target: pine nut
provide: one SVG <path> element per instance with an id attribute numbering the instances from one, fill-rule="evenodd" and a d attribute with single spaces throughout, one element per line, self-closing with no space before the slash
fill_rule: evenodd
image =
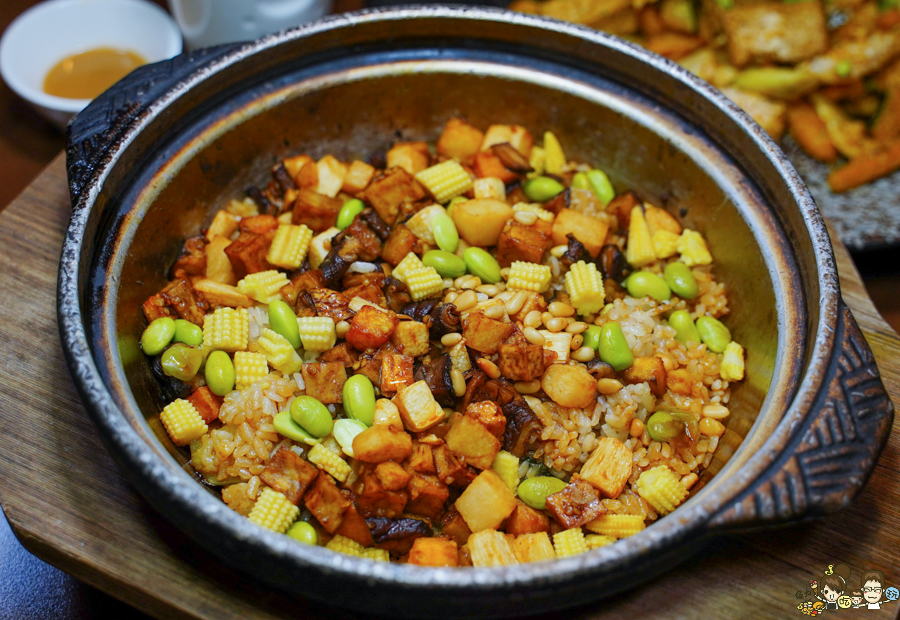
<path id="1" fill-rule="evenodd" d="M 639 438 L 643 434 L 645 427 L 644 422 L 637 418 L 635 418 L 631 421 L 629 429 L 629 433 L 632 437 Z"/>
<path id="2" fill-rule="evenodd" d="M 681 479 L 681 483 L 686 490 L 690 490 L 698 480 L 698 477 L 696 473 L 691 473 Z"/>
<path id="3" fill-rule="evenodd" d="M 338 322 L 335 326 L 335 333 L 338 338 L 344 338 L 350 330 L 351 326 L 349 322 L 343 320 Z"/>
<path id="4" fill-rule="evenodd" d="M 523 333 L 526 339 L 530 343 L 536 345 L 543 346 L 545 343 L 545 339 L 543 335 L 535 329 L 531 327 L 524 327 Z"/>
<path id="5" fill-rule="evenodd" d="M 462 288 L 462 284 L 468 280 L 471 276 L 470 274 L 466 274 L 455 279 L 454 282 L 454 287 L 457 288 Z"/>
<path id="6" fill-rule="evenodd" d="M 476 287 L 476 291 L 486 294 L 489 297 L 494 297 L 498 295 L 500 291 L 497 286 L 488 284 L 489 285 L 481 285 Z"/>
<path id="7" fill-rule="evenodd" d="M 576 334 L 581 334 L 589 328 L 586 322 L 576 321 L 571 323 L 567 326 L 565 331 L 569 333 Z"/>
<path id="8" fill-rule="evenodd" d="M 520 223 L 529 226 L 535 223 L 537 219 L 537 215 L 533 213 L 525 211 L 519 211 L 514 214 L 514 219 Z"/>
<path id="9" fill-rule="evenodd" d="M 441 344 L 446 347 L 451 347 L 457 344 L 462 341 L 462 335 L 459 333 L 449 333 L 442 336 L 441 340 Z"/>
<path id="10" fill-rule="evenodd" d="M 560 245 L 553 247 L 550 251 L 551 256 L 556 258 L 560 258 L 567 250 L 569 246 L 565 245 Z"/>
<path id="11" fill-rule="evenodd" d="M 542 317 L 540 311 L 536 310 L 533 310 L 526 314 L 523 322 L 525 326 L 534 328 L 539 327 L 542 323 Z"/>
<path id="12" fill-rule="evenodd" d="M 702 408 L 702 414 L 704 417 L 716 419 L 718 420 L 726 418 L 731 414 L 728 408 L 721 405 L 711 404 L 713 405 L 707 405 Z"/>
<path id="13" fill-rule="evenodd" d="M 483 358 L 478 358 L 476 362 L 480 369 L 488 375 L 492 379 L 498 379 L 501 375 L 500 369 L 494 363 L 487 359 Z"/>
<path id="14" fill-rule="evenodd" d="M 527 299 L 527 293 L 520 291 L 512 295 L 512 297 L 506 303 L 506 307 L 508 315 L 513 315 L 519 312 Z"/>
<path id="15" fill-rule="evenodd" d="M 597 380 L 597 388 L 600 393 L 604 395 L 610 395 L 616 393 L 624 387 L 621 382 L 615 379 L 609 378 L 602 378 Z"/>
<path id="16" fill-rule="evenodd" d="M 466 391 L 466 382 L 461 372 L 457 369 L 452 369 L 450 373 L 454 392 L 457 397 L 460 397 L 464 395 Z"/>
<path id="17" fill-rule="evenodd" d="M 511 269 L 512 268 L 506 267 L 505 267 L 501 269 L 501 278 L 504 280 L 508 280 Z"/>
<path id="18" fill-rule="evenodd" d="M 476 276 L 469 276 L 469 278 L 464 281 L 460 287 L 465 290 L 468 289 L 474 289 L 481 285 L 481 280 Z"/>
<path id="19" fill-rule="evenodd" d="M 705 417 L 700 420 L 699 427 L 701 434 L 711 437 L 719 437 L 725 432 L 725 428 L 723 424 L 717 420 L 709 417 Z"/>
<path id="20" fill-rule="evenodd" d="M 571 354 L 571 358 L 581 362 L 588 362 L 594 359 L 595 351 L 590 347 L 586 346 L 582 346 L 576 350 Z"/>
<path id="21" fill-rule="evenodd" d="M 566 326 L 566 322 L 564 318 L 560 317 L 555 317 L 545 322 L 545 324 L 548 330 L 555 333 L 563 330 Z"/>
<path id="22" fill-rule="evenodd" d="M 546 311 L 542 312 L 541 316 L 542 322 L 546 325 L 548 321 L 554 318 L 554 317 L 550 312 Z"/>
<path id="23" fill-rule="evenodd" d="M 581 334 L 576 334 L 572 339 L 570 345 L 570 349 L 574 351 L 582 347 L 584 338 Z"/>
<path id="24" fill-rule="evenodd" d="M 554 301 L 549 305 L 548 309 L 551 314 L 556 317 L 569 317 L 575 315 L 575 309 L 571 305 L 556 301 Z"/>
<path id="25" fill-rule="evenodd" d="M 467 290 L 459 295 L 455 300 L 454 304 L 459 312 L 464 312 L 475 306 L 478 302 L 476 293 L 471 290 Z"/>
<path id="26" fill-rule="evenodd" d="M 505 315 L 505 305 L 501 303 L 491 305 L 484 310 L 484 315 L 489 318 L 497 320 L 502 319 Z"/>
<path id="27" fill-rule="evenodd" d="M 514 387 L 517 392 L 523 394 L 531 394 L 535 393 L 541 389 L 541 383 L 538 379 L 526 382 L 518 382 L 514 383 Z"/>
<path id="28" fill-rule="evenodd" d="M 454 291 L 449 291 L 451 292 L 448 292 L 444 299 L 444 303 L 449 304 L 454 303 L 454 302 L 459 295 L 460 294 Z"/>
<path id="29" fill-rule="evenodd" d="M 454 281 L 452 279 L 448 278 L 444 278 L 442 281 L 442 288 L 445 289 L 453 288 Z"/>

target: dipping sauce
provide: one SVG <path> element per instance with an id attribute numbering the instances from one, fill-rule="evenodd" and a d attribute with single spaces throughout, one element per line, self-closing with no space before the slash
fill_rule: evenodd
<path id="1" fill-rule="evenodd" d="M 55 65 L 48 73 L 44 81 L 43 90 L 48 94 L 60 97 L 80 99 L 92 99 L 102 93 L 120 79 L 139 66 L 146 64 L 146 60 L 135 52 L 110 48 L 98 48 L 67 57 Z"/>

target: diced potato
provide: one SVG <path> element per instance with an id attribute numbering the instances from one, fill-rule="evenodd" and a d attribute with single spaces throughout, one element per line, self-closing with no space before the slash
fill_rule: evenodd
<path id="1" fill-rule="evenodd" d="M 401 168 L 391 168 L 381 177 L 371 182 L 360 197 L 372 205 L 378 214 L 388 225 L 392 225 L 397 218 L 400 204 L 405 201 L 413 202 L 422 199 L 427 195 L 425 190 L 410 173 Z"/>
<path id="2" fill-rule="evenodd" d="M 259 234 L 265 234 L 269 232 L 274 231 L 278 228 L 278 221 L 274 216 L 266 214 L 254 215 L 256 216 L 245 217 L 239 222 L 238 229 L 242 232 L 249 232 Z"/>
<path id="3" fill-rule="evenodd" d="M 352 503 L 341 493 L 330 475 L 323 473 L 317 476 L 315 483 L 307 492 L 304 497 L 305 505 L 319 522 L 330 534 L 334 534 L 340 526 L 346 512 Z"/>
<path id="4" fill-rule="evenodd" d="M 215 237 L 220 236 L 228 240 L 238 228 L 239 218 L 236 216 L 224 210 L 219 210 L 214 217 L 207 230 L 206 237 L 211 242 Z"/>
<path id="5" fill-rule="evenodd" d="M 409 563 L 424 566 L 439 566 L 454 567 L 458 566 L 458 550 L 457 543 L 447 538 L 440 537 L 426 538 L 422 537 L 415 540 L 409 554 Z"/>
<path id="6" fill-rule="evenodd" d="M 435 400 L 426 381 L 422 380 L 400 389 L 392 401 L 397 407 L 406 429 L 412 432 L 421 432 L 443 421 L 445 416 L 443 410 Z"/>
<path id="7" fill-rule="evenodd" d="M 406 461 L 408 467 L 417 473 L 432 474 L 437 474 L 434 462 L 432 445 L 418 441 L 413 441 L 413 451 Z"/>
<path id="8" fill-rule="evenodd" d="M 348 538 L 365 547 L 373 547 L 374 543 L 370 529 L 364 517 L 360 515 L 356 507 L 352 505 L 345 512 L 340 526 L 335 532 L 335 536 L 342 536 Z"/>
<path id="9" fill-rule="evenodd" d="M 346 193 L 351 194 L 356 194 L 364 190 L 372 180 L 376 171 L 374 167 L 364 162 L 358 160 L 354 160 L 349 167 L 342 186 L 341 190 Z"/>
<path id="10" fill-rule="evenodd" d="M 337 227 L 331 227 L 314 237 L 311 241 L 307 258 L 311 266 L 315 269 L 319 267 L 331 249 L 331 242 L 334 236 L 341 232 Z"/>
<path id="11" fill-rule="evenodd" d="M 474 479 L 457 500 L 455 506 L 473 533 L 487 530 L 496 530 L 513 511 L 516 507 L 516 498 L 505 482 L 492 470 L 486 469 Z"/>
<path id="12" fill-rule="evenodd" d="M 231 262 L 224 250 L 231 244 L 230 239 L 222 236 L 215 236 L 209 243 L 206 248 L 207 264 L 206 273 L 206 277 L 210 280 L 228 285 L 235 285 L 237 281 Z"/>
<path id="13" fill-rule="evenodd" d="M 330 198 L 335 198 L 342 188 L 347 172 L 347 166 L 331 155 L 326 155 L 317 162 L 318 178 L 318 183 L 315 189 L 316 192 Z"/>
<path id="14" fill-rule="evenodd" d="M 482 353 L 491 354 L 496 353 L 501 343 L 515 330 L 512 324 L 489 318 L 480 312 L 472 312 L 468 314 L 463 333 L 463 337 L 466 342 L 467 346 Z"/>
<path id="15" fill-rule="evenodd" d="M 422 516 L 432 520 L 436 519 L 442 510 L 445 503 L 449 497 L 449 488 L 434 475 L 415 473 L 411 478 L 407 486 L 407 491 L 409 498 L 405 511 L 411 514 Z"/>
<path id="16" fill-rule="evenodd" d="M 384 488 L 391 491 L 396 491 L 405 488 L 409 482 L 411 474 L 405 470 L 400 464 L 392 461 L 386 461 L 377 465 L 374 470 L 374 474 Z"/>
<path id="17" fill-rule="evenodd" d="M 343 363 L 337 362 L 326 362 L 322 363 L 307 363 L 302 366 L 301 373 L 306 385 L 306 394 L 315 398 L 325 404 L 337 404 L 343 402 L 342 395 L 343 386 L 347 379 L 346 369 Z"/>
<path id="18" fill-rule="evenodd" d="M 403 169 L 413 175 L 428 167 L 430 157 L 427 144 L 424 142 L 407 142 L 395 144 L 386 154 L 386 163 L 388 168 L 398 167 Z"/>
<path id="19" fill-rule="evenodd" d="M 409 434 L 402 430 L 396 430 L 392 427 L 383 425 L 374 425 L 355 436 L 352 443 L 354 456 L 358 460 L 371 463 L 380 463 L 391 460 L 400 462 L 412 453 L 412 440 Z"/>
<path id="20" fill-rule="evenodd" d="M 632 452 L 623 442 L 611 437 L 600 437 L 597 446 L 583 466 L 579 475 L 607 497 L 614 498 L 621 494 L 632 471 Z"/>
<path id="21" fill-rule="evenodd" d="M 313 189 L 318 186 L 319 178 L 318 167 L 316 162 L 310 158 L 298 171 L 294 178 L 295 183 L 299 188 L 308 189 Z"/>
<path id="22" fill-rule="evenodd" d="M 488 127 L 481 145 L 481 150 L 485 151 L 495 144 L 509 143 L 519 152 L 526 157 L 530 156 L 532 147 L 534 143 L 533 137 L 525 127 L 517 125 L 492 125 Z"/>
<path id="23" fill-rule="evenodd" d="M 596 257 L 604 244 L 609 227 L 608 223 L 604 220 L 581 213 L 572 209 L 562 209 L 557 215 L 553 223 L 551 236 L 553 245 L 563 245 L 567 243 L 567 234 L 573 234 L 577 240 L 581 242 L 592 256 Z"/>
<path id="24" fill-rule="evenodd" d="M 480 178 L 474 181 L 473 186 L 474 195 L 476 199 L 487 199 L 506 200 L 506 191 L 504 182 L 500 178 L 494 177 L 487 177 L 485 178 Z"/>
<path id="25" fill-rule="evenodd" d="M 465 415 L 477 421 L 496 437 L 502 436 L 506 426 L 506 417 L 502 412 L 499 405 L 492 401 L 480 401 L 475 403 L 471 403 L 465 411 Z"/>
<path id="26" fill-rule="evenodd" d="M 564 364 L 552 364 L 545 372 L 542 378 L 541 384 L 544 391 L 553 401 L 562 406 L 566 407 L 585 408 L 593 404 L 596 395 L 597 383 L 584 366 L 575 366 Z"/>
<path id="27" fill-rule="evenodd" d="M 467 416 L 459 416 L 444 439 L 451 451 L 465 458 L 466 463 L 480 469 L 485 470 L 490 468 L 496 455 L 501 450 L 501 445 L 496 437 L 474 418 Z"/>
<path id="28" fill-rule="evenodd" d="M 400 321 L 391 336 L 391 342 L 396 348 L 398 352 L 409 356 L 416 357 L 426 354 L 430 347 L 428 327 L 424 323 L 416 321 Z"/>
<path id="29" fill-rule="evenodd" d="M 491 178 L 498 178 L 503 184 L 510 183 L 519 178 L 518 174 L 506 168 L 501 159 L 492 151 L 481 151 L 475 155 L 472 167 L 477 177 L 482 179 Z"/>
<path id="30" fill-rule="evenodd" d="M 473 567 L 487 567 L 519 564 L 507 538 L 502 533 L 491 530 L 487 530 L 471 535 L 467 544 Z"/>
<path id="31" fill-rule="evenodd" d="M 546 531 L 527 533 L 516 537 L 512 545 L 513 552 L 515 556 L 520 563 L 532 562 L 556 559 L 555 551 Z"/>
<path id="32" fill-rule="evenodd" d="M 498 239 L 497 248 L 497 259 L 501 267 L 507 267 L 518 261 L 541 264 L 544 252 L 551 248 L 552 243 L 550 235 L 543 232 L 535 225 L 526 225 L 510 219 L 505 225 Z"/>
<path id="33" fill-rule="evenodd" d="M 347 334 L 345 340 L 361 351 L 377 348 L 388 341 L 399 321 L 395 314 L 379 310 L 370 306 L 365 306 L 359 310 L 353 319 L 350 330 Z"/>
<path id="34" fill-rule="evenodd" d="M 301 154 L 284 159 L 282 163 L 292 179 L 296 179 L 296 176 L 305 165 L 313 161 L 309 155 Z"/>
<path id="35" fill-rule="evenodd" d="M 682 228 L 679 222 L 670 214 L 666 211 L 660 208 L 650 204 L 645 204 L 644 216 L 652 236 L 658 231 L 667 231 L 680 236 Z"/>
<path id="36" fill-rule="evenodd" d="M 393 426 L 397 429 L 403 429 L 403 421 L 400 415 L 399 410 L 395 404 L 390 400 L 386 398 L 376 400 L 374 419 L 373 425 Z"/>
<path id="37" fill-rule="evenodd" d="M 446 210 L 441 205 L 431 205 L 419 211 L 405 222 L 405 226 L 417 237 L 430 245 L 435 245 L 435 241 L 432 229 L 432 222 L 435 217 L 439 215 L 446 215 Z"/>
<path id="38" fill-rule="evenodd" d="M 382 258 L 396 268 L 409 253 L 414 251 L 414 249 L 419 242 L 418 238 L 404 224 L 398 224 L 392 230 L 390 235 L 385 242 L 382 252 Z"/>
<path id="39" fill-rule="evenodd" d="M 664 395 L 666 391 L 666 371 L 662 359 L 658 357 L 639 357 L 634 357 L 634 362 L 632 366 L 622 372 L 621 377 L 624 383 L 633 384 L 647 382 L 652 392 L 655 396 L 660 397 Z"/>
<path id="40" fill-rule="evenodd" d="M 306 189 L 301 188 L 298 192 L 298 196 L 294 204 L 292 224 L 297 225 L 304 224 L 316 233 L 321 232 L 334 227 L 338 213 L 343 204 L 341 200 Z"/>
<path id="41" fill-rule="evenodd" d="M 402 387 L 410 385 L 414 382 L 413 373 L 413 357 L 401 354 L 386 354 L 382 359 L 382 364 L 380 388 L 382 394 L 387 395 L 393 394 Z"/>
<path id="42" fill-rule="evenodd" d="M 517 505 L 506 524 L 505 529 L 506 532 L 517 536 L 534 533 L 550 531 L 550 526 L 549 517 L 543 512 L 529 506 L 520 500 L 517 500 Z"/>
<path id="43" fill-rule="evenodd" d="M 214 306 L 243 307 L 252 307 L 256 302 L 248 296 L 240 292 L 236 287 L 208 279 L 200 279 L 193 283 L 194 289 L 203 293 L 208 303 Z"/>
<path id="44" fill-rule="evenodd" d="M 496 245 L 505 224 L 514 214 L 512 208 L 504 201 L 486 199 L 470 200 L 455 205 L 451 213 L 454 222 L 461 237 L 471 245 L 482 247 Z"/>
<path id="45" fill-rule="evenodd" d="M 437 142 L 436 148 L 438 153 L 455 159 L 463 163 L 468 163 L 480 149 L 484 136 L 483 132 L 463 120 L 456 118 L 452 118 L 446 124 Z"/>

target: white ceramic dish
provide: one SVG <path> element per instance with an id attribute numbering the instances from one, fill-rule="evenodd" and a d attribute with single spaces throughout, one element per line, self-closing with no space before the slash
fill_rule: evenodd
<path id="1" fill-rule="evenodd" d="M 89 99 L 75 99 L 52 96 L 43 91 L 43 82 L 48 71 L 63 58 L 99 47 L 109 47 L 134 51 L 151 63 L 175 56 L 182 52 L 182 40 L 177 24 L 162 8 L 144 0 L 48 0 L 29 9 L 12 22 L 0 40 L 0 74 L 13 91 L 31 104 L 44 116 L 59 127 L 64 127 L 72 117 L 89 103 Z"/>

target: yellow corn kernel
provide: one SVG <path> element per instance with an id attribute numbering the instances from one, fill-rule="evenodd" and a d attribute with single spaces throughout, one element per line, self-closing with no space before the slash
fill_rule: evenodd
<path id="1" fill-rule="evenodd" d="M 364 547 L 355 541 L 342 535 L 335 535 L 325 546 L 326 548 L 333 551 L 357 557 L 364 557 Z"/>
<path id="2" fill-rule="evenodd" d="M 720 375 L 723 380 L 728 381 L 738 381 L 743 379 L 745 366 L 744 359 L 744 350 L 742 346 L 733 341 L 726 346 L 720 366 Z"/>
<path id="3" fill-rule="evenodd" d="M 518 473 L 519 465 L 519 458 L 507 451 L 501 450 L 495 456 L 491 467 L 498 475 L 510 488 L 515 495 L 519 482 L 519 477 Z"/>
<path id="4" fill-rule="evenodd" d="M 292 225 L 279 225 L 267 255 L 266 259 L 270 264 L 287 269 L 298 269 L 304 261 L 314 233 L 306 225 Z"/>
<path id="5" fill-rule="evenodd" d="M 420 239 L 430 245 L 435 245 L 436 243 L 432 230 L 434 217 L 442 214 L 446 216 L 446 211 L 441 205 L 431 205 L 420 210 L 405 222 L 407 228 Z"/>
<path id="6" fill-rule="evenodd" d="M 548 330 L 540 330 L 539 334 L 545 338 L 544 348 L 555 352 L 557 356 L 555 363 L 567 363 L 571 352 L 571 346 L 573 334 L 566 332 L 551 332 Z"/>
<path id="7" fill-rule="evenodd" d="M 280 293 L 280 289 L 290 282 L 284 273 L 276 270 L 268 270 L 266 271 L 249 274 L 237 283 L 237 287 L 240 292 L 262 303 L 268 304 L 272 301 L 281 299 Z"/>
<path id="8" fill-rule="evenodd" d="M 544 172 L 552 174 L 561 174 L 567 162 L 566 158 L 559 141 L 552 132 L 548 131 L 544 133 L 543 142 L 543 147 L 545 152 L 544 163 Z"/>
<path id="9" fill-rule="evenodd" d="M 558 533 L 553 536 L 553 544 L 555 552 L 558 558 L 570 557 L 588 551 L 588 547 L 582 529 L 578 527 L 571 529 L 565 530 Z"/>
<path id="10" fill-rule="evenodd" d="M 308 460 L 319 468 L 327 472 L 340 482 L 345 482 L 352 471 L 350 466 L 342 457 L 320 444 L 316 444 L 310 451 L 308 455 Z"/>
<path id="11" fill-rule="evenodd" d="M 533 168 L 533 172 L 527 174 L 528 178 L 532 178 L 543 175 L 545 168 L 546 153 L 545 149 L 537 146 L 533 146 L 529 156 L 529 166 Z"/>
<path id="12" fill-rule="evenodd" d="M 545 293 L 549 288 L 552 277 L 551 269 L 549 265 L 544 265 L 522 261 L 516 261 L 511 264 L 507 286 L 507 290 L 524 290 L 539 293 Z"/>
<path id="13" fill-rule="evenodd" d="M 262 333 L 257 341 L 257 345 L 271 366 L 283 374 L 287 375 L 299 372 L 302 365 L 302 360 L 285 337 L 270 329 L 263 329 Z"/>
<path id="14" fill-rule="evenodd" d="M 665 465 L 661 465 L 642 472 L 634 486 L 635 491 L 648 502 L 662 515 L 669 513 L 682 503 L 687 495 L 687 491 L 680 481 L 680 477 Z"/>
<path id="15" fill-rule="evenodd" d="M 677 248 L 680 235 L 671 231 L 659 229 L 652 235 L 652 241 L 654 252 L 657 258 L 662 259 L 669 258 L 677 253 Z"/>
<path id="16" fill-rule="evenodd" d="M 305 350 L 316 352 L 323 352 L 332 348 L 336 342 L 336 330 L 333 318 L 329 317 L 299 317 L 297 320 L 299 329 L 301 342 Z"/>
<path id="17" fill-rule="evenodd" d="M 442 292 L 443 288 L 443 280 L 436 270 L 432 267 L 424 267 L 406 272 L 406 283 L 409 289 L 413 301 L 420 301 L 436 295 Z"/>
<path id="18" fill-rule="evenodd" d="M 413 252 L 409 252 L 399 264 L 392 270 L 392 276 L 407 285 L 406 277 L 410 271 L 411 271 L 425 267 L 418 255 Z"/>
<path id="19" fill-rule="evenodd" d="M 258 206 L 251 198 L 248 197 L 242 200 L 233 200 L 224 208 L 227 212 L 233 215 L 241 217 L 251 217 L 259 215 Z"/>
<path id="20" fill-rule="evenodd" d="M 473 188 L 475 199 L 493 199 L 505 201 L 506 197 L 505 185 L 501 179 L 495 177 L 477 178 L 473 183 Z"/>
<path id="21" fill-rule="evenodd" d="M 247 349 L 249 336 L 249 314 L 245 308 L 220 308 L 204 318 L 203 333 L 203 344 L 205 350 L 222 350 L 228 352 L 233 352 Z"/>
<path id="22" fill-rule="evenodd" d="M 363 549 L 362 557 L 364 557 L 375 561 L 388 562 L 390 561 L 389 551 L 376 547 L 371 547 Z"/>
<path id="23" fill-rule="evenodd" d="M 521 202 L 516 204 L 512 207 L 514 212 L 527 212 L 535 214 L 540 219 L 546 222 L 552 222 L 555 217 L 553 213 L 543 208 L 538 204 Z"/>
<path id="24" fill-rule="evenodd" d="M 234 354 L 235 379 L 236 389 L 241 390 L 248 388 L 255 382 L 267 376 L 269 372 L 266 356 L 262 353 L 239 351 Z"/>
<path id="25" fill-rule="evenodd" d="M 605 292 L 602 277 L 594 263 L 586 263 L 582 260 L 572 265 L 565 277 L 566 290 L 570 298 L 570 303 L 579 314 L 593 314 L 600 310 L 605 305 Z"/>
<path id="26" fill-rule="evenodd" d="M 448 352 L 450 356 L 451 362 L 454 369 L 459 370 L 462 374 L 472 369 L 471 359 L 464 342 L 460 342 L 452 347 Z"/>
<path id="27" fill-rule="evenodd" d="M 439 164 L 430 167 L 415 174 L 415 178 L 429 191 L 437 202 L 444 204 L 453 198 L 469 191 L 472 187 L 472 179 L 463 167 L 456 160 L 448 160 Z"/>
<path id="28" fill-rule="evenodd" d="M 712 262 L 712 258 L 705 241 L 700 233 L 689 229 L 684 229 L 678 242 L 677 250 L 681 255 L 680 260 L 689 266 L 702 265 L 707 265 Z"/>
<path id="29" fill-rule="evenodd" d="M 634 206 L 631 211 L 626 250 L 626 261 L 633 267 L 641 267 L 656 260 L 656 256 L 652 239 L 644 214 L 640 206 Z"/>
<path id="30" fill-rule="evenodd" d="M 331 250 L 331 242 L 334 236 L 341 232 L 338 228 L 332 227 L 312 238 L 309 249 L 308 258 L 310 264 L 312 268 L 318 268 Z"/>
<path id="31" fill-rule="evenodd" d="M 173 442 L 179 446 L 187 445 L 204 435 L 208 429 L 198 411 L 189 401 L 182 399 L 177 399 L 165 407 L 160 415 L 160 420 Z"/>
<path id="32" fill-rule="evenodd" d="M 300 511 L 299 507 L 293 504 L 285 495 L 270 488 L 264 488 L 248 516 L 250 520 L 257 524 L 280 533 L 284 533 L 299 515 Z"/>
<path id="33" fill-rule="evenodd" d="M 585 527 L 589 530 L 595 533 L 616 538 L 623 538 L 637 533 L 644 529 L 644 518 L 640 515 L 614 515 L 606 514 L 586 524 Z"/>
<path id="34" fill-rule="evenodd" d="M 584 537 L 589 549 L 594 549 L 602 547 L 612 543 L 616 541 L 616 539 L 612 537 L 595 534 L 591 534 Z"/>

